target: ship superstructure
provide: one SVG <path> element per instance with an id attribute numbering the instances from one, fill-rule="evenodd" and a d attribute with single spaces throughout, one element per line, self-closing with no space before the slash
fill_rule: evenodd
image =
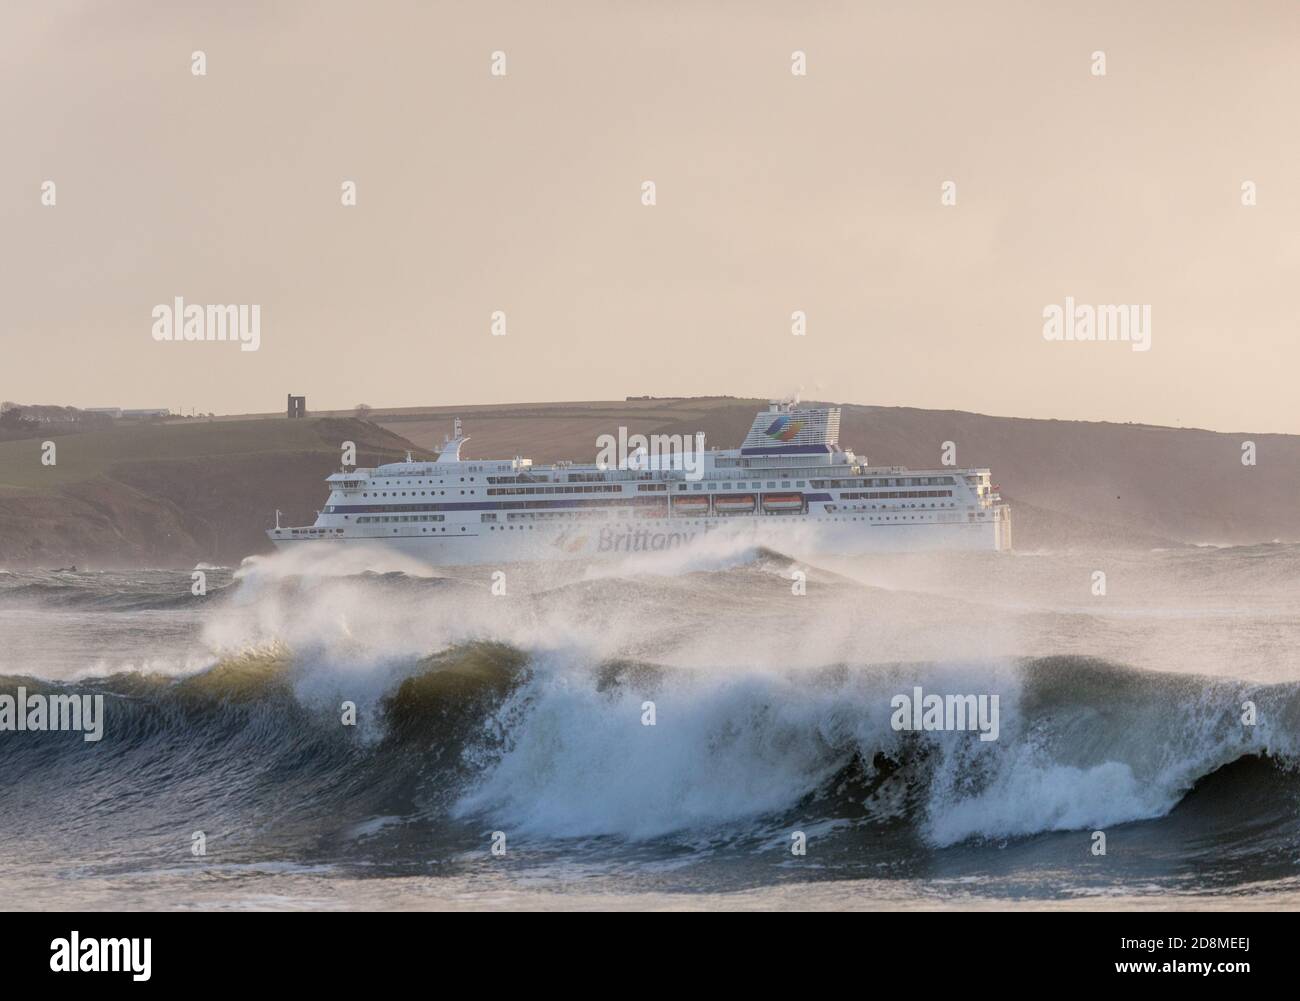
<path id="1" fill-rule="evenodd" d="M 739 448 L 700 452 L 695 463 L 630 461 L 617 466 L 561 462 L 538 466 L 528 459 L 478 460 L 460 457 L 467 437 L 458 418 L 434 461 L 413 459 L 330 474 L 328 500 L 311 526 L 270 528 L 267 535 L 282 549 L 307 543 L 373 545 L 400 551 L 435 565 L 462 565 L 562 558 L 583 559 L 678 548 L 720 530 L 793 555 L 952 550 L 1007 550 L 1011 547 L 1010 516 L 987 469 L 879 467 L 839 446 L 840 408 L 805 408 L 775 402 L 757 416 Z"/>

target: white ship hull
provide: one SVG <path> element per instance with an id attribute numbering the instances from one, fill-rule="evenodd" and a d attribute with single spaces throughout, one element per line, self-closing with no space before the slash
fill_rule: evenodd
<path id="1" fill-rule="evenodd" d="M 1011 549 L 1010 516 L 987 469 L 874 467 L 838 444 L 838 408 L 798 410 L 775 406 L 757 416 L 740 449 L 696 451 L 694 464 L 682 461 L 535 465 L 530 460 L 462 460 L 459 423 L 436 460 L 414 460 L 330 474 L 330 499 L 310 527 L 276 527 L 267 534 L 279 549 L 317 552 L 378 550 L 399 553 L 433 566 L 618 558 L 712 545 L 765 547 L 798 558 L 937 551 L 995 551 Z"/>
<path id="2" fill-rule="evenodd" d="M 433 566 L 498 565 L 519 562 L 607 559 L 701 548 L 707 544 L 763 547 L 797 558 L 942 551 L 993 551 L 1010 549 L 1009 521 L 965 523 L 871 523 L 826 521 L 798 516 L 741 518 L 729 517 L 615 520 L 578 526 L 544 524 L 500 532 L 480 530 L 480 526 L 464 526 L 466 531 L 432 536 L 395 533 L 387 536 L 276 539 L 277 548 L 291 552 L 302 548 L 347 550 L 369 549 L 400 554 Z"/>

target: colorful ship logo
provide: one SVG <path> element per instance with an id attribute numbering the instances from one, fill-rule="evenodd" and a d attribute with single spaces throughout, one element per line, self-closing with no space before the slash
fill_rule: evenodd
<path id="1" fill-rule="evenodd" d="M 572 553 L 581 551 L 585 547 L 588 540 L 588 536 L 584 534 L 575 535 L 567 531 L 564 532 L 551 543 L 555 547 L 565 552 Z"/>
<path id="2" fill-rule="evenodd" d="M 771 438 L 784 442 L 791 442 L 804 426 L 805 422 L 801 420 L 792 420 L 789 415 L 782 414 L 767 428 L 765 433 Z"/>

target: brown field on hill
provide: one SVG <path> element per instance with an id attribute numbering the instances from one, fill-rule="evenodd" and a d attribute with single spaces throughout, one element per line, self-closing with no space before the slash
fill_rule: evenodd
<path id="1" fill-rule="evenodd" d="M 0 566 L 191 566 L 200 561 L 226 565 L 271 547 L 262 532 L 274 523 L 274 510 L 282 509 L 287 523 L 311 522 L 324 496 L 321 479 L 338 465 L 342 441 L 355 441 L 360 462 L 367 464 L 401 458 L 408 443 L 375 425 L 348 419 L 319 418 L 296 421 L 201 422 L 128 426 L 56 438 L 56 466 L 41 465 L 41 437 L 0 443 Z"/>

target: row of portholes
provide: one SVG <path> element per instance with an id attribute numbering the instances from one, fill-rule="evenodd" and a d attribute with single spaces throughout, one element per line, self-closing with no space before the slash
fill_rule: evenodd
<path id="1" fill-rule="evenodd" d="M 427 527 L 421 529 L 425 533 L 432 532 L 441 532 L 445 533 L 448 529 L 445 527 L 431 529 Z M 463 532 L 467 530 L 467 526 L 461 526 L 459 531 Z M 395 528 L 392 530 L 394 534 L 398 533 L 401 529 Z"/>
<path id="2" fill-rule="evenodd" d="M 931 516 L 921 515 L 910 515 L 906 516 L 850 516 L 844 517 L 836 516 L 829 519 L 836 522 L 845 521 L 901 521 L 905 520 L 922 521 L 926 521 L 930 520 Z M 956 524 L 961 522 L 944 522 Z"/>
<path id="3" fill-rule="evenodd" d="M 376 481 L 381 483 L 381 485 L 392 485 L 392 481 Z M 417 480 L 415 485 L 425 485 L 424 480 Z M 465 477 L 460 477 L 458 481 L 462 483 L 466 482 Z M 438 485 L 444 485 L 446 481 L 444 480 L 440 480 Z M 469 477 L 469 482 L 474 482 L 474 477 Z M 434 481 L 430 480 L 428 485 L 432 486 Z"/>
<path id="4" fill-rule="evenodd" d="M 907 516 L 862 516 L 832 517 L 828 520 L 837 522 L 846 521 L 901 521 L 905 520 L 920 521 L 926 521 L 928 517 L 923 515 L 917 516 L 909 515 Z M 489 530 L 514 530 L 517 526 L 521 531 L 525 529 L 532 530 L 537 526 L 529 524 L 516 526 L 512 525 L 503 526 L 489 525 Z M 678 525 L 701 525 L 701 521 L 697 519 L 674 519 L 666 524 Z M 447 527 L 442 527 L 431 530 L 435 532 L 447 532 Z M 799 516 L 797 520 L 806 521 L 808 516 Z M 467 526 L 460 526 L 460 532 L 467 531 Z M 422 532 L 431 532 L 430 528 L 423 528 Z M 400 529 L 394 528 L 393 533 L 399 533 Z"/>

